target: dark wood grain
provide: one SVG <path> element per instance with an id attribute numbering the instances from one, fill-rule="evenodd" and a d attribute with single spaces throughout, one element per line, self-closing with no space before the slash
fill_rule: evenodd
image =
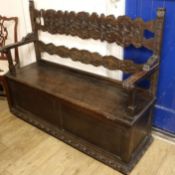
<path id="1" fill-rule="evenodd" d="M 66 12 L 50 10 L 39 10 L 41 11 L 36 10 L 36 23 L 38 30 L 47 31 L 53 34 L 58 34 L 56 33 L 68 35 L 77 36 L 83 39 L 87 39 L 92 38 L 96 40 L 99 39 L 102 41 L 106 41 L 110 43 L 115 43 L 122 46 L 126 47 L 131 44 L 137 48 L 144 46 L 145 47 L 151 50 L 154 50 L 154 38 L 148 39 L 144 38 L 144 31 L 147 30 L 155 33 L 155 21 L 144 22 L 141 18 L 137 18 L 133 20 L 127 16 L 121 16 L 117 18 L 111 15 L 107 16 L 103 15 L 105 14 L 99 15 L 95 13 L 90 14 L 85 12 L 81 12 L 77 13 L 73 12 Z M 42 19 L 44 22 L 43 24 L 41 23 Z"/>
<path id="2" fill-rule="evenodd" d="M 36 37 L 37 41 L 39 37 L 38 36 L 38 32 L 36 24 L 36 14 L 34 2 L 33 0 L 29 0 L 29 8 L 31 23 L 33 33 L 35 33 Z M 41 53 L 39 51 L 38 45 L 36 40 L 34 44 L 35 48 L 34 46 L 36 55 L 36 60 L 40 60 L 41 58 Z"/>
<path id="3" fill-rule="evenodd" d="M 123 86 L 126 88 L 131 89 L 135 87 L 136 83 L 137 83 L 145 78 L 149 76 L 153 76 L 151 75 L 158 70 L 158 64 L 155 64 L 149 71 L 145 71 L 145 70 L 137 72 L 125 80 L 123 82 Z"/>
<path id="4" fill-rule="evenodd" d="M 90 156 L 109 166 L 118 171 L 120 171 L 125 174 L 129 174 L 134 167 L 143 155 L 150 145 L 154 139 L 150 136 L 145 138 L 139 145 L 138 149 L 133 155 L 133 161 L 132 161 L 128 164 L 122 162 L 116 155 L 112 154 L 110 154 L 104 150 L 91 144 L 85 140 L 82 139 L 65 130 L 62 130 L 57 128 L 52 125 L 49 124 L 41 119 L 38 119 L 38 117 L 27 112 L 27 111 L 20 109 L 11 108 L 12 113 L 21 119 L 35 126 L 53 136 L 73 147 Z M 124 150 L 123 154 L 127 152 L 124 147 L 120 148 Z M 143 123 L 141 124 L 146 123 L 142 121 L 138 123 L 136 124 L 138 125 L 142 122 Z M 137 137 L 133 139 L 138 142 Z M 137 130 L 137 127 L 134 129 Z M 126 134 L 127 136 L 127 131 Z M 138 133 L 137 136 L 139 135 Z M 127 144 L 127 139 L 126 142 Z"/>
<path id="5" fill-rule="evenodd" d="M 142 96 L 141 91 L 136 94 L 137 102 L 137 107 L 135 113 L 128 113 L 127 109 L 127 90 L 122 89 L 121 85 L 97 77 L 81 71 L 59 65 L 50 64 L 46 62 L 41 61 L 38 63 L 34 63 L 17 71 L 16 76 L 7 75 L 7 81 L 12 107 L 11 105 L 11 110 L 20 117 L 23 114 L 25 120 L 30 121 L 35 125 L 40 126 L 42 125 L 42 129 L 50 133 L 54 132 L 56 137 L 60 131 L 65 131 L 58 136 L 65 142 L 65 132 L 73 135 L 68 144 L 75 143 L 75 147 L 116 169 L 126 173 L 131 169 L 137 161 L 145 147 L 151 135 L 148 136 L 148 125 L 149 117 L 146 115 L 151 111 L 154 101 L 150 95 L 149 99 Z M 80 140 L 87 143 L 83 148 L 78 146 L 81 142 Z M 88 145 L 96 145 L 89 150 L 87 149 Z M 132 131 L 136 132 L 137 136 L 132 139 L 133 136 Z M 143 142 L 142 146 L 137 146 L 138 142 Z M 98 151 L 103 154 L 99 157 Z M 31 115 L 37 116 L 31 119 Z M 35 105 L 33 105 L 33 101 L 35 98 Z M 69 80 L 69 83 L 68 83 L 64 80 Z M 18 110 L 18 114 L 14 112 Z"/>
<path id="6" fill-rule="evenodd" d="M 159 9 L 157 12 L 156 28 L 155 37 L 155 41 L 154 45 L 155 47 L 153 52 L 156 57 L 157 55 L 157 61 L 159 65 L 161 61 L 160 57 L 161 58 L 162 43 L 164 27 L 165 15 L 166 10 L 164 9 Z M 151 84 L 150 89 L 150 93 L 154 96 L 156 96 L 157 89 L 157 85 L 159 76 L 159 69 L 151 76 L 150 80 Z"/>
<path id="7" fill-rule="evenodd" d="M 38 41 L 40 52 L 46 52 L 52 55 L 58 55 L 62 57 L 63 58 L 70 58 L 74 61 L 78 61 L 85 64 L 89 64 L 95 66 L 103 66 L 111 70 L 121 70 L 125 72 L 134 73 L 142 70 L 143 66 L 143 65 L 136 64 L 132 61 L 128 60 L 121 60 L 113 56 L 102 56 L 98 53 L 92 53 L 86 50 L 81 50 L 74 48 L 70 49 L 64 46 L 56 46 L 53 44 L 52 43 L 46 44 L 41 41 Z"/>

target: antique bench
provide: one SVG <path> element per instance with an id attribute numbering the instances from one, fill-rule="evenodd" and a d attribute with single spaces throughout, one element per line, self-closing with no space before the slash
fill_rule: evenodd
<path id="1" fill-rule="evenodd" d="M 165 10 L 158 8 L 156 20 L 145 22 L 139 18 L 133 20 L 126 16 L 122 16 L 116 19 L 114 16 L 97 15 L 96 13 L 90 14 L 83 12 L 78 13 L 49 10 L 39 10 L 35 9 L 33 1 L 30 1 L 30 11 L 33 33 L 29 34 L 19 42 L 0 49 L 0 51 L 6 53 L 9 59 L 9 65 L 10 71 L 6 76 L 6 87 L 8 94 L 8 101 L 11 112 L 17 116 L 43 130 L 96 159 L 126 174 L 131 170 L 147 148 L 151 142 L 151 121 L 152 117 L 151 113 L 155 102 L 156 85 L 159 67 L 159 62 Z M 152 56 L 148 60 L 145 64 L 137 64 L 129 60 L 120 60 L 113 56 L 101 56 L 100 54 L 74 48 L 70 49 L 64 46 L 56 46 L 51 43 L 46 45 L 43 41 L 39 40 L 38 31 L 48 32 L 52 34 L 62 34 L 76 36 L 82 39 L 90 39 L 99 40 L 117 44 L 124 47 L 133 46 L 137 48 L 145 47 L 153 52 Z M 53 55 L 58 55 L 64 58 L 70 58 L 74 61 L 78 61 L 85 64 L 90 64 L 94 66 L 103 66 L 111 70 L 119 70 L 132 74 L 126 79 L 121 81 L 104 77 L 83 71 L 57 64 L 41 59 L 43 51 Z M 34 41 L 37 62 L 21 68 L 16 68 L 13 64 L 10 50 Z M 147 89 L 138 86 L 138 83 L 144 79 L 150 80 L 150 87 Z M 145 30 L 155 33 L 152 38 L 147 38 L 143 35 Z"/>

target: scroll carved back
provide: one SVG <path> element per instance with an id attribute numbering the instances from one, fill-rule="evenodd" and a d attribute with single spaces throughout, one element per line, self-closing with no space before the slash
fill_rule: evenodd
<path id="1" fill-rule="evenodd" d="M 36 18 L 36 25 L 38 30 L 47 31 L 53 34 L 58 34 L 56 33 L 68 35 L 77 36 L 83 39 L 88 39 L 92 38 L 96 40 L 99 39 L 102 41 L 106 41 L 110 43 L 115 43 L 121 46 L 126 47 L 132 44 L 134 47 L 138 48 L 143 46 L 151 50 L 154 50 L 154 38 L 148 39 L 144 38 L 144 31 L 147 30 L 154 33 L 155 31 L 155 21 L 144 22 L 141 18 L 136 18 L 138 19 L 133 20 L 129 17 L 125 16 L 121 16 L 116 19 L 113 15 L 107 16 L 103 14 L 99 16 L 95 13 L 90 14 L 85 12 L 81 12 L 77 13 L 73 12 L 68 12 L 49 10 L 35 10 Z"/>
<path id="2" fill-rule="evenodd" d="M 81 12 L 77 13 L 73 12 L 49 10 L 37 10 L 34 6 L 34 2 L 30 0 L 30 13 L 32 25 L 33 32 L 38 36 L 38 30 L 39 30 L 53 34 L 62 34 L 66 35 L 77 36 L 83 39 L 93 39 L 97 40 L 106 41 L 110 43 L 115 43 L 121 46 L 126 47 L 132 45 L 137 48 L 144 47 L 152 51 L 159 58 L 160 54 L 161 38 L 162 38 L 161 34 L 163 29 L 164 13 L 165 15 L 164 9 L 158 9 L 157 18 L 148 22 L 144 22 L 141 18 L 137 18 L 133 20 L 129 17 L 125 16 L 121 16 L 117 18 L 111 15 L 106 17 L 104 14 L 99 15 L 95 13 L 90 14 L 86 12 Z M 143 65 L 136 64 L 132 61 L 124 60 L 122 61 L 113 56 L 102 56 L 97 53 L 92 53 L 88 51 L 84 50 L 79 50 L 75 48 L 69 49 L 64 46 L 56 46 L 51 43 L 47 44 L 38 41 L 34 43 L 37 57 L 37 60 L 41 59 L 41 52 L 47 52 L 50 54 L 55 54 L 60 56 L 64 58 L 70 58 L 75 61 L 79 61 L 86 64 L 90 64 L 96 66 L 101 65 L 109 69 L 113 70 L 117 70 L 117 69 L 131 73 L 134 73 L 143 69 Z M 144 35 L 145 30 L 146 30 L 154 34 L 152 38 L 145 38 Z"/>

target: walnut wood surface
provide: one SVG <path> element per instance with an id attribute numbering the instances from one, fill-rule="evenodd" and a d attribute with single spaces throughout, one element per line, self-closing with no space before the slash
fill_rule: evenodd
<path id="1" fill-rule="evenodd" d="M 117 18 L 111 15 L 106 17 L 104 14 L 99 15 L 95 13 L 90 14 L 85 12 L 81 12 L 77 13 L 73 12 L 68 12 L 49 10 L 39 10 L 41 11 L 36 10 L 36 18 L 37 28 L 40 30 L 47 31 L 53 34 L 63 34 L 67 35 L 78 36 L 83 39 L 87 39 L 92 38 L 96 40 L 99 39 L 102 41 L 106 41 L 110 43 L 117 43 L 117 44 L 125 47 L 131 44 L 137 48 L 144 46 L 145 47 L 151 50 L 154 50 L 154 38 L 148 39 L 144 38 L 144 31 L 147 30 L 151 32 L 155 32 L 155 21 L 144 22 L 141 18 L 137 18 L 134 20 L 127 16 L 121 16 Z M 44 20 L 44 23 L 40 22 Z"/>
<path id="2" fill-rule="evenodd" d="M 56 46 L 53 44 L 52 43 L 46 44 L 41 41 L 38 41 L 38 45 L 40 49 L 40 52 L 47 52 L 52 55 L 58 55 L 62 57 L 63 58 L 70 58 L 74 61 L 78 61 L 83 63 L 86 64 L 90 64 L 96 66 L 103 66 L 106 68 L 113 70 L 121 70 L 125 72 L 134 73 L 142 70 L 143 66 L 144 65 L 135 64 L 133 61 L 129 60 L 123 60 L 123 61 L 113 56 L 102 56 L 98 53 L 93 53 L 86 50 L 79 50 L 75 48 L 70 49 L 64 46 Z"/>
<path id="3" fill-rule="evenodd" d="M 88 73 L 76 70 L 59 65 L 52 65 L 42 61 L 38 64 L 35 63 L 29 66 L 25 67 L 21 69 L 16 73 L 15 80 L 22 82 L 24 84 L 30 84 L 36 88 L 53 95 L 55 95 L 59 98 L 63 99 L 71 103 L 76 104 L 80 106 L 84 106 L 84 108 L 94 111 L 97 113 L 103 113 L 103 116 L 111 120 L 124 120 L 128 121 L 133 120 L 135 114 L 139 114 L 144 107 L 152 98 L 147 98 L 142 97 L 142 93 L 138 92 L 137 97 L 138 103 L 136 111 L 131 115 L 126 111 L 127 105 L 127 97 L 128 95 L 126 90 L 123 90 L 122 85 L 120 84 L 116 86 L 115 83 L 109 83 L 102 78 L 101 79 L 97 77 Z M 18 93 L 21 93 L 20 89 Z"/>
<path id="4" fill-rule="evenodd" d="M 137 100 L 137 112 L 133 115 L 127 112 L 125 103 L 126 101 L 127 92 L 123 91 L 122 87 L 113 83 L 110 83 L 102 78 L 100 79 L 94 76 L 75 70 L 61 66 L 50 64 L 41 61 L 18 70 L 15 77 L 9 74 L 6 76 L 7 82 L 8 97 L 10 102 L 12 112 L 16 115 L 49 133 L 89 155 L 122 172 L 128 173 L 138 160 L 144 151 L 150 137 L 150 132 L 151 110 L 154 101 L 146 100 L 140 93 Z M 33 101 L 35 98 L 35 106 Z M 69 80 L 68 83 L 64 80 Z"/>

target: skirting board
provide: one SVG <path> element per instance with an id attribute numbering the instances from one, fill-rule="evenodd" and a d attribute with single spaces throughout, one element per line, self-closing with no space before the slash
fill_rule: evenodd
<path id="1" fill-rule="evenodd" d="M 175 144 L 175 135 L 160 129 L 153 127 L 153 131 L 152 132 L 153 136 L 158 137 L 164 140 L 165 141 L 172 142 L 170 143 Z"/>

